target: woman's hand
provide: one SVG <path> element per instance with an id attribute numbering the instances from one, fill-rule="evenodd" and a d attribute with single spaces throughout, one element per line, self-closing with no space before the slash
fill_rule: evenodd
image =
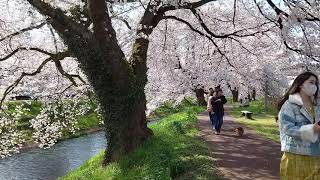
<path id="1" fill-rule="evenodd" d="M 320 120 L 319 122 L 314 124 L 313 128 L 316 133 L 320 133 Z"/>

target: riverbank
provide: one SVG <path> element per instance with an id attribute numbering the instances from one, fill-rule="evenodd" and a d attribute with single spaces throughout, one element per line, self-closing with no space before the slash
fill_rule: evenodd
<path id="1" fill-rule="evenodd" d="M 73 138 L 75 138 L 93 133 L 103 129 L 103 124 L 99 118 L 96 102 L 85 99 L 81 99 L 77 101 L 71 101 L 67 100 L 56 102 L 49 104 L 47 102 L 37 101 L 14 101 L 6 102 L 6 107 L 3 112 L 0 112 L 0 116 L 3 116 L 7 122 L 13 122 L 7 128 L 6 126 L 0 127 L 0 131 L 10 138 L 10 134 L 19 134 L 17 139 L 12 138 L 11 142 L 15 143 L 8 147 L 0 148 L 0 152 L 13 147 L 23 145 L 19 148 L 19 152 L 26 152 L 39 147 L 41 142 L 44 146 L 48 145 L 44 141 L 59 142 Z M 46 139 L 41 139 L 42 137 L 46 137 Z M 15 153 L 11 153 L 12 156 Z"/>
<path id="2" fill-rule="evenodd" d="M 63 138 L 58 139 L 57 143 L 68 140 L 69 139 L 76 138 L 87 135 L 98 132 L 103 130 L 103 127 L 96 127 L 98 128 L 94 128 L 83 130 L 79 132 L 74 135 L 66 137 L 61 137 Z M 21 153 L 27 152 L 36 148 L 39 148 L 37 143 L 31 141 L 26 143 L 25 143 L 20 150 L 20 154 Z"/>
<path id="3" fill-rule="evenodd" d="M 102 167 L 103 151 L 86 162 L 78 169 L 61 178 L 62 180 L 81 179 L 171 179 L 175 178 L 184 179 L 221 179 L 215 166 L 213 161 L 212 154 L 210 153 L 206 144 L 199 136 L 196 126 L 197 122 L 197 114 L 205 109 L 189 103 L 183 103 L 180 106 L 166 110 L 166 116 L 159 121 L 149 125 L 155 134 L 140 147 L 117 162 L 112 163 L 105 167 Z"/>
<path id="4" fill-rule="evenodd" d="M 73 170 L 79 167 L 87 160 L 96 155 L 101 151 L 105 149 L 107 143 L 104 131 L 100 131 L 95 133 L 91 133 L 87 135 L 62 141 L 56 144 L 49 149 L 44 149 L 36 148 L 24 153 L 17 154 L 8 158 L 0 159 L 0 180 L 25 179 L 36 179 L 55 180 Z"/>
<path id="5" fill-rule="evenodd" d="M 23 114 L 21 118 L 18 123 L 18 127 L 25 135 L 27 142 L 23 143 L 21 150 L 20 148 L 20 153 L 29 151 L 33 149 L 38 148 L 39 145 L 32 140 L 32 133 L 33 129 L 29 127 L 31 125 L 29 121 L 40 113 L 40 110 L 43 106 L 41 102 L 37 101 L 31 101 L 28 103 L 25 101 L 10 102 L 10 109 L 12 112 L 16 111 L 18 105 L 24 105 L 22 107 L 30 110 L 24 110 Z M 94 111 L 91 111 L 87 114 L 79 117 L 77 125 L 78 130 L 73 134 L 69 132 L 64 132 L 61 138 L 57 139 L 57 143 L 73 138 L 76 138 L 103 130 L 102 126 L 99 122 L 97 115 Z M 151 114 L 147 119 L 149 124 L 152 124 L 157 122 L 163 118 L 171 114 L 179 112 L 183 107 L 192 105 L 192 99 L 188 98 L 183 101 L 181 106 L 174 107 L 174 103 L 170 101 L 164 103 L 164 105 L 158 108 L 153 112 Z M 92 106 L 94 105 L 89 105 Z"/>

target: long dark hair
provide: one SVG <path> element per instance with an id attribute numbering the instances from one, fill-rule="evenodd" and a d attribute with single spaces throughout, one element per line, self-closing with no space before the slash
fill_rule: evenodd
<path id="1" fill-rule="evenodd" d="M 291 86 L 286 93 L 281 99 L 278 103 L 278 104 L 277 108 L 279 112 L 282 106 L 285 102 L 285 101 L 289 99 L 289 95 L 291 95 L 300 92 L 301 88 L 299 87 L 307 80 L 312 76 L 314 76 L 316 78 L 316 82 L 317 90 L 315 96 L 313 104 L 314 102 L 315 104 L 318 96 L 319 88 L 319 80 L 317 76 L 313 73 L 308 71 L 309 72 L 305 72 L 297 76 L 295 80 L 294 81 Z"/>

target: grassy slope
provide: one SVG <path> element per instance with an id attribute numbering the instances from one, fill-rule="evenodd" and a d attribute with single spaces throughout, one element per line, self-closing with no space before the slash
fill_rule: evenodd
<path id="1" fill-rule="evenodd" d="M 167 117 L 156 123 L 149 126 L 155 134 L 144 144 L 132 153 L 117 162 L 111 164 L 106 167 L 102 167 L 101 163 L 103 159 L 103 152 L 84 163 L 81 167 L 61 179 L 71 179 L 73 180 L 78 179 L 122 179 L 176 179 L 221 179 L 218 175 L 213 160 L 205 143 L 197 137 L 197 132 L 196 125 L 197 119 L 196 115 L 205 109 L 192 105 L 188 102 L 182 106 L 175 108 L 167 104 L 159 109 L 157 113 Z"/>
<path id="2" fill-rule="evenodd" d="M 239 103 L 233 103 L 234 108 L 229 112 L 231 116 L 232 116 L 239 122 L 245 125 L 254 130 L 258 133 L 266 137 L 275 141 L 280 142 L 279 132 L 278 125 L 275 120 L 276 110 L 272 107 L 268 112 L 264 112 L 264 105 L 262 101 L 251 101 L 249 107 L 239 107 Z M 247 110 L 253 112 L 253 120 L 245 119 L 244 117 L 240 117 L 241 115 L 241 111 L 243 110 Z"/>

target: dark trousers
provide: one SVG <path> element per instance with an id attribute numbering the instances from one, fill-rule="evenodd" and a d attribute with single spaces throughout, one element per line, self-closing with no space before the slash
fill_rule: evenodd
<path id="1" fill-rule="evenodd" d="M 213 115 L 210 111 L 209 114 L 209 118 L 213 128 L 214 128 L 214 113 Z"/>
<path id="2" fill-rule="evenodd" d="M 219 134 L 223 123 L 223 114 L 218 113 L 214 113 L 213 118 L 215 123 L 214 124 L 214 125 L 216 132 L 219 132 Z"/>

